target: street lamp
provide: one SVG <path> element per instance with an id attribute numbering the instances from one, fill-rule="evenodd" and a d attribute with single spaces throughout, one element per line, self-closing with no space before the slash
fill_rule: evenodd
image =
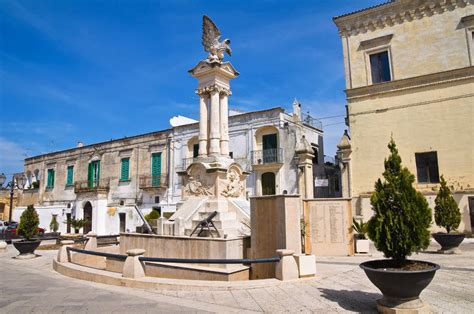
<path id="1" fill-rule="evenodd" d="M 9 219 L 9 223 L 11 223 L 12 219 L 13 201 L 14 193 L 14 189 L 23 189 L 24 186 L 26 182 L 26 177 L 22 174 L 14 174 L 11 181 L 6 184 L 5 189 L 10 189 L 10 198 Z M 7 179 L 4 173 L 0 174 L 0 187 L 1 189 L 6 180 Z"/>

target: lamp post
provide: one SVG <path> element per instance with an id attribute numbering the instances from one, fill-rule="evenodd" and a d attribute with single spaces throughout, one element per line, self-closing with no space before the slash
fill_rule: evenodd
<path id="1" fill-rule="evenodd" d="M 9 218 L 9 222 L 10 224 L 12 220 L 13 200 L 15 187 L 17 189 L 23 189 L 24 186 L 26 182 L 26 177 L 22 174 L 14 174 L 11 181 L 6 184 L 5 189 L 10 189 L 10 199 Z M 7 178 L 3 172 L 1 175 L 0 173 L 0 188 L 2 188 Z"/>

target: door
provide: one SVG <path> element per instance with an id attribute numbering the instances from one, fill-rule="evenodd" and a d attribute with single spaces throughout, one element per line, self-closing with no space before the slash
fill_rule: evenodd
<path id="1" fill-rule="evenodd" d="M 161 182 L 161 153 L 153 153 L 152 156 L 152 182 L 152 186 L 155 187 L 159 187 Z"/>
<path id="2" fill-rule="evenodd" d="M 90 202 L 87 202 L 84 207 L 84 212 L 83 219 L 88 221 L 89 223 L 84 225 L 83 229 L 83 233 L 86 234 L 91 231 L 92 231 L 92 224 L 93 210 L 92 206 Z"/>
<path id="3" fill-rule="evenodd" d="M 469 197 L 468 199 L 468 203 L 470 216 L 471 227 L 471 231 L 474 235 L 474 197 Z"/>
<path id="4" fill-rule="evenodd" d="M 71 218 L 71 213 L 67 213 L 66 215 L 67 223 L 66 229 L 66 233 L 69 234 L 71 233 L 71 226 L 70 222 Z"/>
<path id="5" fill-rule="evenodd" d="M 119 213 L 120 227 L 120 231 L 121 233 L 126 231 L 126 213 Z"/>
<path id="6" fill-rule="evenodd" d="M 99 183 L 100 175 L 100 160 L 96 160 L 98 161 L 93 161 L 89 163 L 88 174 L 88 184 L 89 188 L 97 187 Z"/>
<path id="7" fill-rule="evenodd" d="M 275 174 L 271 172 L 266 172 L 268 173 L 263 173 L 261 178 L 262 186 L 262 195 L 273 195 L 276 193 L 275 184 Z"/>
<path id="8" fill-rule="evenodd" d="M 262 150 L 263 158 L 263 163 L 273 163 L 277 162 L 277 134 L 269 134 L 267 135 L 263 135 L 262 138 L 262 144 L 263 152 Z"/>
<path id="9" fill-rule="evenodd" d="M 194 144 L 193 147 L 193 159 L 198 157 L 199 153 L 199 144 Z"/>

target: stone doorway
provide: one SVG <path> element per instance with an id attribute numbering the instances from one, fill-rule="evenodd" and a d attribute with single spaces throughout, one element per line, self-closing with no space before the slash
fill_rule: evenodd
<path id="1" fill-rule="evenodd" d="M 120 228 L 119 230 L 121 233 L 126 231 L 126 213 L 119 213 Z"/>
<path id="2" fill-rule="evenodd" d="M 83 219 L 88 221 L 90 223 L 83 227 L 83 233 L 86 234 L 91 231 L 92 231 L 92 222 L 93 210 L 92 206 L 90 202 L 86 202 L 86 203 L 83 210 L 84 212 Z"/>
<path id="3" fill-rule="evenodd" d="M 275 174 L 272 172 L 267 172 L 262 174 L 261 180 L 262 184 L 262 195 L 274 195 L 276 194 L 275 181 Z"/>

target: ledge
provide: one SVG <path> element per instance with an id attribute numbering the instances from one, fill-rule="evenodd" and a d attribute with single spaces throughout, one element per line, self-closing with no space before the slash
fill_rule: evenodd
<path id="1" fill-rule="evenodd" d="M 455 81 L 470 79 L 474 78 L 474 66 L 473 66 L 463 68 L 415 77 L 397 80 L 366 86 L 345 90 L 348 101 L 357 100 L 357 98 L 368 97 L 373 97 L 388 93 L 409 89 L 413 89 L 436 84 L 440 84 Z"/>

